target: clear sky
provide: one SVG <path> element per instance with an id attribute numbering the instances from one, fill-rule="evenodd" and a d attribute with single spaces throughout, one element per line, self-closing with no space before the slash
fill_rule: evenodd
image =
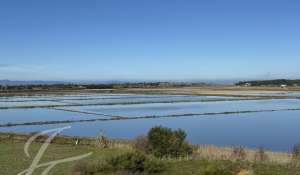
<path id="1" fill-rule="evenodd" d="M 163 80 L 220 79 L 249 78 L 254 79 L 285 78 L 300 78 L 300 0 L 294 0 L 34 0 L 1 0 L 0 5 L 0 79 L 25 80 Z"/>

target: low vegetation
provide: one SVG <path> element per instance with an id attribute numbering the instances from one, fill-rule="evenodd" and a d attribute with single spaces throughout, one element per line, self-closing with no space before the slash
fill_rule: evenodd
<path id="1" fill-rule="evenodd" d="M 41 162 L 46 162 L 82 154 L 93 151 L 93 155 L 83 160 L 58 165 L 49 173 L 53 175 L 102 175 L 111 174 L 128 175 L 132 174 L 139 175 L 155 174 L 168 175 L 251 175 L 300 175 L 300 145 L 295 145 L 291 154 L 270 152 L 261 147 L 256 150 L 249 150 L 239 146 L 231 148 L 219 148 L 210 146 L 198 145 L 190 145 L 185 141 L 186 136 L 185 132 L 181 130 L 173 130 L 159 126 L 151 129 L 146 136 L 140 136 L 134 141 L 121 141 L 111 140 L 102 135 L 95 138 L 82 138 L 64 137 L 60 136 L 54 139 L 43 157 Z M 0 136 L 0 174 L 9 175 L 14 175 L 30 166 L 32 159 L 25 156 L 23 151 L 24 143 L 29 136 L 23 135 L 12 135 L 8 136 Z M 39 149 L 46 137 L 39 137 L 35 143 L 30 147 L 30 152 L 33 156 Z M 34 174 L 40 174 L 43 169 L 38 169 Z"/>
<path id="2" fill-rule="evenodd" d="M 269 158 L 267 154 L 266 153 L 265 149 L 263 147 L 259 147 L 255 155 L 254 160 L 257 162 L 265 162 L 269 161 Z"/>
<path id="3" fill-rule="evenodd" d="M 245 149 L 241 146 L 237 147 L 235 147 L 233 148 L 232 157 L 237 159 L 244 160 L 246 158 L 246 154 Z"/>
<path id="4" fill-rule="evenodd" d="M 139 174 L 143 173 L 146 174 L 155 174 L 163 172 L 165 170 L 165 166 L 163 162 L 160 160 L 137 151 L 131 151 L 133 152 L 129 152 L 114 156 L 108 158 L 102 161 L 94 163 L 90 163 L 83 161 L 78 163 L 73 167 L 72 172 L 74 174 L 98 174 L 96 173 L 103 174 L 110 174 L 114 173 L 127 174 L 132 174 L 130 173 Z"/>
<path id="5" fill-rule="evenodd" d="M 160 126 L 159 127 L 155 127 L 150 130 L 148 134 L 148 138 L 149 142 L 148 151 L 149 152 L 158 157 L 180 157 L 189 155 L 192 153 L 192 149 L 189 145 L 185 140 L 186 138 L 186 134 L 183 130 L 179 130 L 173 131 L 169 128 L 165 128 Z"/>

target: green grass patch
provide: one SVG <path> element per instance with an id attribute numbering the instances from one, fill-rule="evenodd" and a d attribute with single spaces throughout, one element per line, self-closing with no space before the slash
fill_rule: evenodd
<path id="1" fill-rule="evenodd" d="M 189 175 L 272 175 L 300 175 L 300 169 L 297 165 L 289 164 L 259 163 L 244 161 L 222 160 L 211 160 L 199 158 L 182 159 L 170 158 L 155 158 L 150 155 L 146 155 L 142 153 L 134 153 L 134 150 L 123 148 L 105 148 L 105 149 L 90 145 L 91 146 L 83 146 L 51 144 L 47 150 L 40 163 L 76 156 L 90 152 L 93 152 L 93 155 L 83 160 L 57 165 L 49 174 L 52 175 L 71 175 L 75 173 L 76 168 L 89 170 L 91 174 L 96 174 L 100 175 L 109 174 L 138 174 Z M 0 141 L 0 175 L 15 175 L 23 170 L 28 168 L 33 158 L 27 158 L 24 153 L 24 142 L 6 141 Z M 30 148 L 30 153 L 33 157 L 40 148 L 41 143 L 33 143 Z M 37 170 L 34 174 L 39 175 L 43 170 L 43 168 Z"/>

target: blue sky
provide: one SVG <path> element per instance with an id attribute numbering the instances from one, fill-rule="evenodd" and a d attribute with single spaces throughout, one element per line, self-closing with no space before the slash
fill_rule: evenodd
<path id="1" fill-rule="evenodd" d="M 1 0 L 0 5 L 0 79 L 25 80 L 191 80 L 214 79 L 237 79 L 300 78 L 300 1 L 294 0 L 134 0 L 28 0 Z"/>

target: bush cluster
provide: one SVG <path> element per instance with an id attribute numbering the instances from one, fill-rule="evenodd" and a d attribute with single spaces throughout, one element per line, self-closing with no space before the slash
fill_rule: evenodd
<path id="1" fill-rule="evenodd" d="M 173 131 L 169 128 L 166 128 L 159 126 L 151 129 L 148 134 L 148 142 L 149 144 L 147 148 L 148 148 L 148 152 L 149 152 L 158 157 L 177 157 L 184 156 L 188 155 L 192 153 L 192 149 L 190 145 L 185 141 L 186 137 L 186 133 L 182 130 L 177 130 Z"/>
<path id="2" fill-rule="evenodd" d="M 90 164 L 82 162 L 76 165 L 73 169 L 73 174 L 84 175 L 91 175 L 96 174 L 101 172 L 102 173 L 108 174 L 113 173 L 120 172 L 128 174 L 155 174 L 164 171 L 165 167 L 165 165 L 159 160 L 153 157 L 147 155 L 143 153 L 136 151 L 134 152 L 130 152 L 116 156 L 110 158 L 102 162 L 100 162 L 96 164 Z"/>
<path id="3" fill-rule="evenodd" d="M 158 173 L 164 170 L 164 166 L 162 162 L 154 157 L 148 156 L 146 154 L 136 151 L 137 152 L 132 152 L 111 158 L 108 162 L 113 168 L 115 170 L 126 170 L 132 172 L 139 172 L 154 173 Z"/>
<path id="4" fill-rule="evenodd" d="M 91 175 L 95 174 L 99 172 L 109 173 L 114 172 L 122 172 L 140 174 L 150 174 L 159 173 L 165 170 L 165 166 L 161 160 L 157 159 L 157 157 L 177 157 L 184 156 L 188 155 L 192 153 L 192 149 L 186 141 L 186 133 L 181 130 L 176 130 L 174 131 L 168 128 L 159 126 L 151 129 L 147 136 L 141 136 L 136 139 L 135 144 L 136 151 L 127 153 L 112 157 L 108 159 L 97 164 L 92 164 L 80 163 L 74 167 L 74 172 L 78 173 L 81 175 Z"/>

